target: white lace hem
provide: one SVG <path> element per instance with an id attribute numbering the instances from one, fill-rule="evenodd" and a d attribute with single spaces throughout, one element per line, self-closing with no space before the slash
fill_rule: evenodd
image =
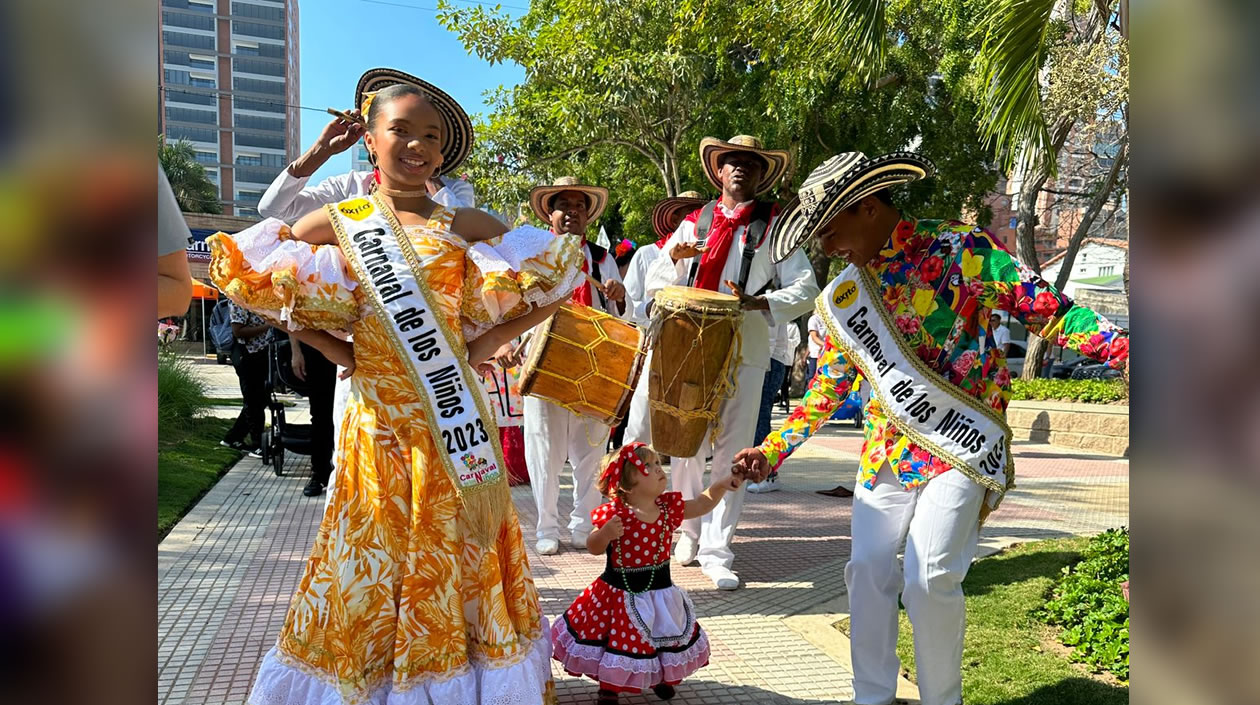
<path id="1" fill-rule="evenodd" d="M 508 666 L 497 668 L 475 665 L 456 675 L 440 678 L 415 679 L 402 683 L 389 681 L 368 692 L 343 691 L 330 676 L 286 663 L 287 659 L 274 646 L 265 656 L 246 705 L 543 705 L 551 679 L 550 662 L 551 647 L 550 632 L 544 620 L 543 633 L 521 660 Z"/>

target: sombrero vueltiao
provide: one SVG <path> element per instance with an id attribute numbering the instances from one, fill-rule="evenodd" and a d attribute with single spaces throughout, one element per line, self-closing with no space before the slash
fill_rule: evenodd
<path id="1" fill-rule="evenodd" d="M 758 138 L 746 135 L 738 135 L 726 141 L 711 137 L 702 138 L 699 149 L 702 165 L 711 183 L 720 190 L 722 186 L 717 177 L 720 170 L 720 160 L 723 155 L 733 152 L 747 152 L 757 155 L 765 161 L 767 166 L 761 180 L 756 187 L 755 194 L 760 195 L 773 187 L 786 171 L 790 162 L 788 151 L 765 149 Z"/>
<path id="2" fill-rule="evenodd" d="M 908 152 L 897 152 L 869 159 L 861 152 L 848 152 L 831 157 L 814 170 L 799 189 L 798 196 L 772 223 L 770 236 L 771 258 L 774 263 L 780 263 L 807 241 L 836 214 L 868 196 L 881 190 L 931 176 L 936 170 L 927 158 Z"/>
<path id="3" fill-rule="evenodd" d="M 472 124 L 466 112 L 450 95 L 433 85 L 417 77 L 394 69 L 384 68 L 373 68 L 364 73 L 357 84 L 354 105 L 359 106 L 366 120 L 372 97 L 379 91 L 392 85 L 403 84 L 412 86 L 423 92 L 439 113 L 443 124 L 441 152 L 444 160 L 438 170 L 438 174 L 448 174 L 459 166 L 466 158 L 471 150 L 474 134 Z"/>
<path id="4" fill-rule="evenodd" d="M 653 226 L 659 240 L 663 240 L 669 237 L 677 227 L 679 223 L 687 214 L 709 201 L 696 191 L 685 191 L 674 197 L 667 198 L 657 202 L 653 208 L 651 216 Z"/>
<path id="5" fill-rule="evenodd" d="M 576 177 L 568 176 L 563 176 L 556 179 L 552 185 L 535 186 L 529 193 L 529 200 L 531 208 L 537 217 L 545 223 L 550 223 L 550 210 L 551 200 L 558 194 L 565 191 L 574 191 L 582 193 L 586 196 L 588 201 L 587 218 L 588 223 L 595 221 L 603 212 L 608 203 L 609 193 L 606 188 L 581 184 Z"/>

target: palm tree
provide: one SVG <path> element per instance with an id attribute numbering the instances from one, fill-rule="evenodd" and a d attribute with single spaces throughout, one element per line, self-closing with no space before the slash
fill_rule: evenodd
<path id="1" fill-rule="evenodd" d="M 195 151 L 190 143 L 182 139 L 174 143 L 168 143 L 163 135 L 159 135 L 159 162 L 165 173 L 182 211 L 186 212 L 218 214 L 222 212 L 218 187 L 207 177 L 204 167 L 196 161 Z"/>

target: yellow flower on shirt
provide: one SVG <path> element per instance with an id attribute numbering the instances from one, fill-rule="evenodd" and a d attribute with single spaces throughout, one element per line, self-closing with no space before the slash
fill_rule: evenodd
<path id="1" fill-rule="evenodd" d="M 913 295 L 913 305 L 917 313 L 922 317 L 927 317 L 937 309 L 938 305 L 935 300 L 935 293 L 930 289 L 920 289 Z"/>
<path id="2" fill-rule="evenodd" d="M 976 254 L 969 250 L 965 250 L 962 254 L 961 269 L 963 276 L 970 279 L 978 277 L 981 273 L 984 261 L 984 256 L 980 254 Z"/>

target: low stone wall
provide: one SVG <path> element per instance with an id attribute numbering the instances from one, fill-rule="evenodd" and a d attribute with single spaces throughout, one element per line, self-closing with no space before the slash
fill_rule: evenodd
<path id="1" fill-rule="evenodd" d="M 1014 440 L 1028 440 L 1079 449 L 1103 454 L 1128 457 L 1129 448 L 1129 406 L 1123 405 L 1087 404 L 1040 401 L 1014 401 L 1008 406 L 1007 419 L 1012 429 Z"/>

